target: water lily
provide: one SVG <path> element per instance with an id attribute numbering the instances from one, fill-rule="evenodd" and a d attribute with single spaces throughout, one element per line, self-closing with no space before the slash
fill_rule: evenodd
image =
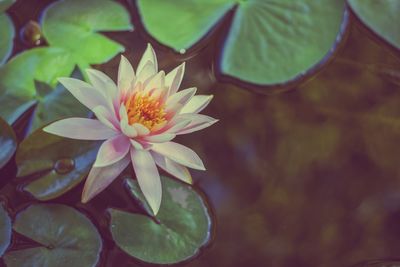
<path id="1" fill-rule="evenodd" d="M 85 203 L 102 191 L 132 162 L 137 179 L 142 191 L 154 213 L 157 214 L 161 203 L 162 193 L 160 178 L 157 166 L 184 182 L 191 183 L 192 179 L 187 167 L 200 170 L 205 170 L 203 163 L 197 154 L 189 148 L 172 141 L 176 136 L 193 132 L 206 128 L 215 123 L 216 119 L 198 113 L 205 108 L 212 99 L 211 95 L 195 95 L 196 91 L 195 87 L 178 91 L 183 77 L 185 67 L 184 63 L 177 67 L 167 74 L 163 71 L 158 71 L 158 64 L 154 50 L 149 44 L 139 63 L 136 73 L 126 58 L 122 56 L 119 67 L 117 85 L 105 74 L 97 70 L 91 69 L 86 71 L 91 84 L 72 78 L 60 78 L 59 81 L 66 87 L 68 91 L 84 105 L 93 111 L 97 119 L 79 118 L 69 118 L 57 121 L 44 128 L 46 132 L 64 137 L 83 140 L 105 140 L 100 147 L 96 159 L 85 183 L 82 195 L 82 202 Z"/>

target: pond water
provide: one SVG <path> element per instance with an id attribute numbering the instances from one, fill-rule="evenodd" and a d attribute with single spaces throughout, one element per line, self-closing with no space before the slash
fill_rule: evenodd
<path id="1" fill-rule="evenodd" d="M 204 113 L 221 120 L 217 124 L 203 131 L 178 138 L 178 141 L 194 149 L 204 161 L 207 171 L 192 171 L 196 186 L 202 190 L 208 198 L 215 220 L 212 240 L 195 259 L 178 265 L 194 267 L 207 266 L 232 267 L 249 266 L 314 267 L 352 266 L 371 259 L 400 259 L 400 170 L 399 166 L 400 144 L 400 55 L 374 38 L 353 18 L 345 41 L 331 61 L 309 80 L 284 93 L 274 94 L 274 88 L 265 90 L 272 94 L 256 94 L 240 85 L 219 82 L 214 73 L 215 60 L 220 43 L 218 31 L 194 50 L 182 55 L 174 54 L 150 38 L 139 25 L 137 15 L 133 12 L 135 31 L 106 34 L 124 45 L 127 50 L 124 54 L 136 65 L 148 41 L 153 44 L 158 55 L 160 69 L 170 70 L 182 61 L 187 61 L 187 69 L 182 88 L 196 86 L 200 94 L 214 94 L 214 99 Z M 130 209 L 119 194 L 121 181 L 115 181 L 112 186 L 87 205 L 79 204 L 82 184 L 54 202 L 73 205 L 93 219 L 100 230 L 104 240 L 101 266 L 149 266 L 127 256 L 116 247 L 107 230 L 107 217 L 103 211 L 109 206 Z M 51 1 L 18 1 L 9 12 L 19 30 L 30 20 L 37 21 L 43 8 Z M 31 199 L 14 189 L 16 183 L 10 182 L 17 172 L 12 161 L 2 172 L 2 194 L 7 195 L 6 200 L 15 211 L 25 206 Z M 119 60 L 115 58 L 108 63 L 97 67 L 115 79 Z M 14 53 L 28 48 L 18 39 Z M 386 265 L 371 262 L 371 266 L 396 266 L 394 261 Z M 28 246 L 30 241 L 25 240 L 16 246 Z M 126 3 L 127 7 L 132 11 L 133 5 Z"/>

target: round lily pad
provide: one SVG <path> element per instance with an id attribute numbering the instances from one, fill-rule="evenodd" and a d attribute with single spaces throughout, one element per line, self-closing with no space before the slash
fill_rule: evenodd
<path id="1" fill-rule="evenodd" d="M 0 44 L 0 65 L 4 64 L 12 52 L 14 35 L 15 35 L 15 31 L 14 26 L 9 16 L 5 14 L 0 14 L 0 37 L 1 35 Z"/>
<path id="2" fill-rule="evenodd" d="M 7 212 L 4 208 L 3 205 L 0 205 L 0 256 L 2 256 L 8 247 L 10 243 L 11 239 L 11 235 L 12 229 L 11 220 Z"/>
<path id="3" fill-rule="evenodd" d="M 108 209 L 111 216 L 110 229 L 113 239 L 120 248 L 128 254 L 140 260 L 151 263 L 162 264 L 172 264 L 187 260 L 199 253 L 200 248 L 204 246 L 210 239 L 211 218 L 205 200 L 190 186 L 168 177 L 161 176 L 163 192 L 161 206 L 159 212 L 155 218 L 145 215 L 131 213 L 115 209 Z M 143 197 L 136 197 L 137 200 L 144 199 Z"/>
<path id="4" fill-rule="evenodd" d="M 0 157 L 0 168 L 4 167 L 4 166 L 10 159 L 14 153 L 17 147 L 17 143 L 15 134 L 12 128 L 1 118 L 0 119 L 0 152 L 1 150 Z"/>
<path id="5" fill-rule="evenodd" d="M 400 1 L 396 0 L 348 0 L 349 3 L 352 9 L 362 22 L 376 34 L 392 45 L 398 49 L 400 49 Z"/>
<path id="6" fill-rule="evenodd" d="M 36 242 L 38 246 L 11 251 L 5 254 L 4 261 L 8 267 L 30 267 L 35 266 L 58 267 L 95 267 L 99 261 L 102 244 L 101 238 L 97 230 L 90 220 L 76 210 L 67 206 L 58 204 L 34 204 L 17 214 L 13 227 L 14 231 Z"/>
<path id="7" fill-rule="evenodd" d="M 176 50 L 188 48 L 201 39 L 214 26 L 223 18 L 228 11 L 235 7 L 233 19 L 228 31 L 223 48 L 220 53 L 219 70 L 223 75 L 254 85 L 263 86 L 269 86 L 287 83 L 301 78 L 323 62 L 331 54 L 340 38 L 347 21 L 348 14 L 344 0 L 285 0 L 279 1 L 249 0 L 245 1 L 231 0 L 208 1 L 198 0 L 183 1 L 175 0 L 170 1 L 156 0 L 138 0 L 137 5 L 144 27 L 156 40 Z"/>
<path id="8" fill-rule="evenodd" d="M 21 143 L 17 151 L 16 160 L 18 170 L 17 177 L 35 176 L 35 178 L 23 186 L 23 190 L 30 193 L 37 199 L 42 201 L 53 199 L 63 194 L 71 189 L 81 182 L 87 175 L 96 157 L 100 142 L 75 140 L 60 137 L 46 133 L 40 128 Z"/>

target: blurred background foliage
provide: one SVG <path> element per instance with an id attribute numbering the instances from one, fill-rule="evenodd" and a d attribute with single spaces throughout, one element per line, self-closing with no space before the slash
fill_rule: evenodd
<path id="1" fill-rule="evenodd" d="M 261 88 L 240 82 L 222 79 L 218 72 L 218 58 L 223 48 L 220 36 L 225 36 L 232 19 L 229 15 L 198 44 L 181 54 L 156 41 L 155 36 L 146 31 L 135 3 L 121 2 L 131 13 L 135 30 L 131 32 L 107 33 L 107 37 L 125 47 L 125 54 L 135 66 L 148 41 L 155 45 L 161 69 L 170 70 L 184 60 L 187 69 L 182 88 L 196 86 L 201 94 L 214 94 L 215 98 L 205 112 L 220 119 L 219 123 L 206 131 L 188 136 L 179 137 L 179 141 L 193 148 L 205 162 L 207 172 L 193 172 L 196 185 L 203 189 L 209 198 L 216 222 L 214 239 L 203 254 L 184 266 L 214 266 L 225 267 L 240 266 L 327 267 L 350 266 L 369 259 L 400 258 L 400 170 L 398 161 L 400 154 L 400 57 L 398 41 L 389 41 L 386 35 L 399 36 L 398 15 L 389 15 L 394 10 L 400 11 L 396 1 L 384 0 L 389 6 L 375 7 L 377 14 L 383 14 L 394 21 L 382 34 L 378 29 L 383 26 L 380 22 L 364 25 L 366 18 L 363 14 L 349 13 L 349 21 L 341 41 L 329 63 L 308 75 L 309 80 L 291 84 L 288 88 L 276 87 L 261 87 L 262 91 L 272 93 L 291 88 L 288 92 L 268 96 L 251 92 Z M 37 21 L 43 9 L 51 0 L 36 6 L 20 0 L 8 11 L 19 30 L 31 20 Z M 123 256 L 108 243 L 109 252 L 103 266 L 113 266 L 117 263 L 129 266 L 141 266 L 141 264 Z M 119 59 L 115 57 L 106 64 L 94 66 L 115 78 Z M 116 202 L 112 194 L 105 193 L 92 203 L 93 207 L 106 206 Z M 29 48 L 18 38 L 13 52 L 19 52 Z M 363 1 L 349 1 L 354 9 Z M 385 42 L 375 34 L 381 34 Z M 368 266 L 362 263 L 356 267 Z M 368 4 L 377 3 L 371 0 Z"/>

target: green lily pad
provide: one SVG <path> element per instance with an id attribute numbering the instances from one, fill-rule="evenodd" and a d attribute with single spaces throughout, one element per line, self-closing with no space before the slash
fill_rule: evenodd
<path id="1" fill-rule="evenodd" d="M 156 217 L 157 222 L 151 217 L 139 214 L 135 214 L 115 209 L 110 209 L 109 212 L 111 216 L 110 229 L 113 239 L 120 248 L 128 254 L 136 258 L 146 262 L 160 264 L 172 264 L 186 260 L 196 255 L 199 251 L 210 239 L 211 218 L 204 199 L 190 186 L 165 176 L 161 176 L 163 192 L 161 207 L 159 212 Z"/>
<path id="2" fill-rule="evenodd" d="M 13 46 L 13 40 L 15 35 L 15 31 L 13 23 L 8 15 L 0 13 L 0 37 L 1 35 L 0 44 L 0 65 L 3 65 L 11 54 Z"/>
<path id="3" fill-rule="evenodd" d="M 75 63 L 86 68 L 90 64 L 100 64 L 108 61 L 117 54 L 124 51 L 123 46 L 96 32 L 99 31 L 115 31 L 132 30 L 133 26 L 130 22 L 130 16 L 123 6 L 113 1 L 107 0 L 62 0 L 51 5 L 44 11 L 42 19 L 42 30 L 49 44 L 56 47 L 61 47 L 70 52 Z"/>
<path id="4" fill-rule="evenodd" d="M 11 235 L 12 229 L 11 220 L 7 212 L 4 208 L 3 205 L 0 205 L 0 256 L 2 256 L 8 247 L 10 243 L 11 239 Z"/>
<path id="5" fill-rule="evenodd" d="M 372 30 L 376 34 L 388 42 L 395 47 L 400 49 L 400 16 L 399 18 L 400 10 L 400 1 L 396 0 L 382 0 L 378 1 L 374 0 L 348 0 L 349 3 L 352 9 L 364 24 Z"/>
<path id="6" fill-rule="evenodd" d="M 36 81 L 35 84 L 37 95 L 37 104 L 32 123 L 31 132 L 53 121 L 66 117 L 88 117 L 92 112 L 83 105 L 68 91 L 65 88 L 62 84 L 58 83 L 54 91 L 49 84 Z M 82 80 L 83 76 L 77 68 L 71 76 L 74 78 Z"/>
<path id="7" fill-rule="evenodd" d="M 146 214 L 152 217 L 154 217 L 154 213 L 150 206 L 149 205 L 144 195 L 141 190 L 139 185 L 137 181 L 129 178 L 125 179 L 125 185 L 127 189 L 129 194 Z"/>
<path id="8" fill-rule="evenodd" d="M 102 245 L 101 237 L 92 222 L 85 216 L 74 209 L 64 205 L 56 204 L 38 204 L 30 206 L 17 215 L 13 227 L 14 231 L 38 243 L 37 247 L 34 247 L 11 251 L 5 254 L 4 261 L 8 267 L 29 267 L 36 266 L 59 267 L 84 267 L 97 266 L 100 256 Z"/>
<path id="9" fill-rule="evenodd" d="M 341 33 L 341 27 L 345 10 L 345 1 L 339 0 L 296 0 L 274 1 L 254 0 L 241 2 L 236 12 L 222 52 L 220 67 L 223 74 L 248 82 L 259 85 L 268 85 L 281 84 L 296 79 L 321 62 L 331 51 Z"/>
<path id="10" fill-rule="evenodd" d="M 16 156 L 16 161 L 18 169 L 17 177 L 35 176 L 34 180 L 29 182 L 23 186 L 23 190 L 30 193 L 37 199 L 43 201 L 53 199 L 69 191 L 83 180 L 89 172 L 96 157 L 100 142 L 75 140 L 60 137 L 46 133 L 42 129 L 38 129 L 20 144 Z"/>
<path id="11" fill-rule="evenodd" d="M 219 67 L 222 74 L 245 82 L 262 86 L 281 84 L 300 78 L 311 69 L 323 62 L 332 51 L 341 36 L 343 24 L 347 21 L 347 13 L 344 0 L 295 0 L 273 1 L 257 0 L 239 1 L 235 0 L 205 1 L 198 0 L 186 1 L 138 0 L 138 9 L 145 28 L 158 41 L 175 49 L 188 48 L 203 37 L 226 13 L 232 6 L 236 5 L 235 13 L 221 54 Z"/>
<path id="12" fill-rule="evenodd" d="M 17 147 L 17 143 L 15 134 L 13 130 L 4 120 L 0 118 L 0 152 L 1 150 L 0 157 L 0 168 L 4 167 L 9 160 L 10 160 L 14 153 Z"/>
<path id="13" fill-rule="evenodd" d="M 161 43 L 172 48 L 179 53 L 183 49 L 188 49 L 205 36 L 215 25 L 234 5 L 236 1 L 232 0 L 188 0 L 184 1 L 176 0 L 169 1 L 157 0 L 138 0 L 137 4 L 145 29 Z"/>
<path id="14" fill-rule="evenodd" d="M 44 82 L 55 88 L 58 77 L 69 77 L 76 65 L 82 70 L 86 69 L 92 64 L 101 64 L 108 61 L 120 52 L 124 51 L 124 47 L 101 34 L 97 31 L 113 31 L 132 30 L 129 14 L 124 7 L 114 1 L 106 0 L 87 0 L 83 1 L 75 0 L 61 0 L 52 4 L 44 11 L 41 22 L 43 34 L 50 46 L 31 49 L 17 55 L 0 69 L 0 103 L 7 103 L 9 98 L 13 100 L 18 99 L 15 113 L 8 110 L 0 109 L 0 114 L 12 124 L 21 112 L 21 106 L 25 107 L 36 96 L 35 81 Z"/>

